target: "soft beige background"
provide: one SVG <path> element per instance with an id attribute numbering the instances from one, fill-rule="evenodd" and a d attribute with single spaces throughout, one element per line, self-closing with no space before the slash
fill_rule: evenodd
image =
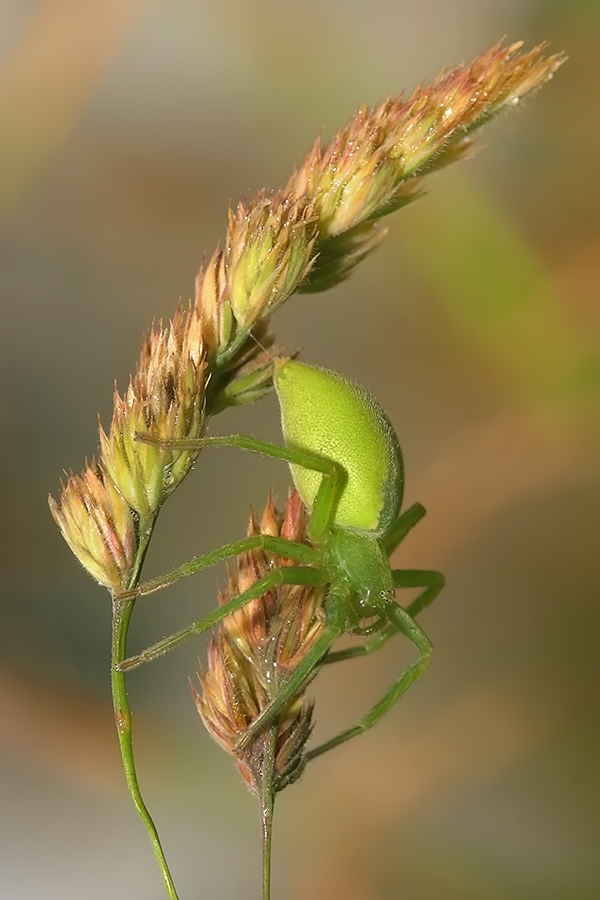
<path id="1" fill-rule="evenodd" d="M 397 565 L 442 568 L 449 587 L 422 619 L 437 647 L 433 665 L 425 680 L 370 734 L 320 760 L 277 802 L 273 900 L 591 900 L 600 894 L 597 848 L 598 773 L 597 692 L 600 591 L 598 450 L 600 245 L 598 209 L 600 15 L 597 3 L 580 0 L 408 0 L 196 1 L 188 0 L 3 0 L 0 9 L 0 118 L 2 607 L 0 682 L 0 899 L 5 900 L 158 900 L 164 893 L 146 835 L 126 795 L 110 708 L 108 678 L 110 601 L 75 563 L 48 514 L 45 495 L 56 492 L 62 469 L 79 470 L 97 448 L 97 412 L 108 426 L 114 379 L 122 389 L 134 368 L 143 330 L 190 296 L 200 260 L 224 235 L 228 201 L 281 183 L 322 127 L 327 137 L 364 100 L 371 103 L 484 51 L 503 34 L 568 52 L 571 59 L 539 96 L 486 130 L 482 154 L 432 180 L 428 197 L 393 217 L 387 242 L 346 284 L 326 295 L 294 298 L 273 322 L 280 338 L 305 357 L 357 378 L 380 398 L 396 426 L 405 451 L 409 501 L 422 500 L 430 512 L 398 556 Z M 228 758 L 205 736 L 186 685 L 204 645 L 199 641 L 130 678 L 142 786 L 159 826 L 182 899 L 259 897 L 259 826 L 256 807 Z M 242 534 L 249 503 L 262 504 L 271 483 L 283 498 L 289 478 L 279 464 L 226 450 L 207 455 L 161 517 L 147 569 L 148 576 Z M 337 667 L 316 682 L 318 733 L 323 736 L 350 723 L 381 693 L 410 656 L 399 640 L 378 658 Z M 139 603 L 131 644 L 137 648 L 198 616 L 215 603 L 215 572 Z M 277 405 L 272 400 L 223 417 L 214 425 L 277 439 Z"/>

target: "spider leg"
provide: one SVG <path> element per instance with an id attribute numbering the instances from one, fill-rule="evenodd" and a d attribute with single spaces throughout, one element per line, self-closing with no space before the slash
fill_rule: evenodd
<path id="1" fill-rule="evenodd" d="M 415 503 L 399 515 L 384 537 L 383 542 L 384 549 L 389 557 L 405 537 L 410 530 L 425 516 L 426 512 L 425 508 L 419 503 Z"/>
<path id="2" fill-rule="evenodd" d="M 314 539 L 320 537 L 333 522 L 338 502 L 346 484 L 347 474 L 340 464 L 326 457 L 304 449 L 285 447 L 248 436 L 238 434 L 195 439 L 171 440 L 163 441 L 152 435 L 136 433 L 136 440 L 166 449 L 200 449 L 211 446 L 232 446 L 266 456 L 279 459 L 321 473 L 323 477 L 313 505 L 313 509 L 308 531 L 309 538 Z"/>
<path id="3" fill-rule="evenodd" d="M 406 669 L 387 692 L 355 726 L 340 733 L 306 754 L 307 762 L 362 733 L 375 725 L 406 691 L 410 686 L 425 670 L 429 664 L 432 653 L 432 647 L 428 638 L 407 611 L 392 601 L 387 610 L 391 627 L 372 641 L 374 645 L 379 639 L 379 644 L 373 648 L 378 649 L 392 634 L 400 632 L 406 636 L 419 652 L 419 659 Z"/>
<path id="4" fill-rule="evenodd" d="M 414 618 L 435 599 L 443 587 L 445 582 L 444 576 L 440 573 L 426 570 L 393 570 L 394 582 L 397 587 L 421 587 L 425 589 L 405 608 L 409 615 Z M 329 653 L 322 661 L 322 665 L 355 658 L 364 657 L 380 649 L 389 640 L 399 632 L 395 625 L 389 623 L 385 628 L 368 641 L 359 646 Z"/>
<path id="5" fill-rule="evenodd" d="M 438 572 L 426 570 L 407 570 L 397 569 L 392 572 L 394 579 L 395 586 L 399 588 L 424 587 L 424 589 L 405 609 L 413 619 L 425 608 L 433 602 L 445 585 L 445 576 Z"/>
<path id="6" fill-rule="evenodd" d="M 385 628 L 365 643 L 358 646 L 328 653 L 326 657 L 322 660 L 322 665 L 326 665 L 337 662 L 366 656 L 378 650 L 391 638 L 398 634 L 398 629 L 393 625 L 388 624 Z"/>
<path id="7" fill-rule="evenodd" d="M 226 560 L 234 556 L 256 549 L 261 549 L 266 552 L 272 553 L 310 565 L 318 565 L 322 563 L 322 556 L 321 552 L 307 545 L 268 535 L 255 535 L 226 545 L 200 557 L 195 558 L 175 569 L 166 575 L 155 578 L 134 589 L 114 593 L 112 598 L 116 601 L 126 600 L 152 593 L 169 585 L 184 577 L 192 575 L 219 562 Z"/>
<path id="8" fill-rule="evenodd" d="M 277 585 L 286 584 L 294 584 L 316 586 L 326 583 L 329 574 L 319 568 L 282 566 L 274 569 L 247 589 L 194 623 L 147 648 L 138 655 L 127 658 L 118 665 L 119 671 L 128 670 L 150 661 L 166 653 L 191 637 L 208 629 L 249 602 L 260 597 Z"/>
<path id="9" fill-rule="evenodd" d="M 345 615 L 344 603 L 347 591 L 343 590 L 338 591 L 332 590 L 325 603 L 326 617 L 326 624 L 321 634 L 302 662 L 280 688 L 277 694 L 252 723 L 233 749 L 235 753 L 241 750 L 257 737 L 272 720 L 276 718 L 295 695 L 306 687 L 307 683 L 317 674 L 320 661 L 334 643 L 344 631 Z"/>

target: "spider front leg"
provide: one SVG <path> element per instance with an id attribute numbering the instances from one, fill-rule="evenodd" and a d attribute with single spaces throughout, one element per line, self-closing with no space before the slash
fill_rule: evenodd
<path id="1" fill-rule="evenodd" d="M 406 669 L 378 703 L 361 719 L 357 725 L 340 733 L 306 754 L 307 762 L 361 734 L 375 725 L 406 691 L 415 680 L 422 675 L 431 660 L 432 646 L 427 636 L 412 618 L 408 612 L 392 600 L 386 611 L 391 624 L 387 630 L 372 641 L 373 649 L 378 649 L 394 634 L 400 632 L 406 636 L 419 652 L 419 659 Z M 326 662 L 350 658 L 354 655 L 364 655 L 372 650 L 367 650 L 362 653 L 355 653 L 342 651 L 338 654 L 330 654 Z M 360 651 L 364 648 L 356 648 Z"/>
<path id="2" fill-rule="evenodd" d="M 423 587 L 424 589 L 405 609 L 413 619 L 425 608 L 433 602 L 441 591 L 445 584 L 445 576 L 440 572 L 425 570 L 406 570 L 398 569 L 392 571 L 395 587 L 400 588 L 406 588 Z"/>
<path id="3" fill-rule="evenodd" d="M 344 630 L 345 614 L 344 608 L 347 592 L 343 588 L 338 591 L 332 590 L 325 602 L 326 623 L 320 635 L 298 667 L 280 687 L 276 696 L 261 712 L 251 724 L 233 749 L 236 753 L 242 750 L 256 738 L 284 709 L 290 700 L 304 688 L 318 670 L 319 664 L 334 642 L 340 637 Z"/>
<path id="4" fill-rule="evenodd" d="M 412 617 L 434 600 L 444 585 L 444 576 L 437 572 L 425 570 L 394 570 L 392 574 L 396 587 L 423 587 L 424 589 L 406 610 L 393 601 L 386 609 L 389 624 L 377 635 L 360 647 L 334 652 L 329 650 L 345 630 L 345 617 L 344 606 L 347 599 L 345 591 L 332 592 L 326 603 L 327 623 L 325 630 L 300 666 L 275 698 L 254 721 L 235 748 L 240 751 L 261 732 L 284 708 L 291 698 L 303 688 L 321 665 L 366 655 L 379 649 L 392 637 L 400 632 L 406 636 L 420 653 L 419 659 L 405 671 L 385 695 L 356 726 L 343 732 L 306 754 L 307 761 L 371 728 L 405 692 L 408 688 L 427 668 L 432 654 L 432 647 L 428 638 Z"/>
<path id="5" fill-rule="evenodd" d="M 407 613 L 414 619 L 423 609 L 432 603 L 444 586 L 445 578 L 441 573 L 427 570 L 392 570 L 395 586 L 407 588 L 416 587 L 424 587 L 423 591 L 405 608 Z M 369 655 L 384 646 L 388 640 L 398 634 L 398 630 L 395 624 L 390 623 L 372 638 L 360 646 L 328 653 L 322 662 L 323 665 Z"/>

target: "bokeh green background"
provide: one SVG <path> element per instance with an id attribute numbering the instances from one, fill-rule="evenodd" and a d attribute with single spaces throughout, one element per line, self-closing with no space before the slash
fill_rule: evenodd
<path id="1" fill-rule="evenodd" d="M 600 482 L 598 475 L 600 372 L 600 149 L 600 5 L 582 0 L 370 0 L 249 0 L 103 0 L 3 0 L 0 9 L 0 151 L 2 607 L 0 682 L 0 899 L 160 900 L 164 893 L 147 838 L 126 794 L 111 715 L 108 676 L 110 609 L 108 596 L 77 566 L 49 516 L 46 495 L 57 490 L 62 469 L 79 471 L 97 449 L 97 413 L 109 425 L 114 379 L 122 390 L 134 369 L 143 331 L 190 297 L 200 261 L 224 236 L 228 201 L 281 185 L 321 129 L 327 138 L 362 101 L 372 103 L 484 51 L 504 33 L 531 46 L 545 38 L 571 58 L 544 91 L 483 132 L 481 154 L 431 180 L 428 196 L 391 218 L 388 240 L 346 283 L 328 294 L 293 298 L 273 321 L 279 339 L 306 359 L 352 376 L 377 395 L 396 426 L 405 452 L 409 501 L 421 500 L 430 512 L 398 556 L 395 564 L 443 569 L 449 586 L 422 619 L 437 648 L 429 674 L 373 732 L 319 760 L 277 801 L 273 897 L 282 900 L 591 900 L 600 896 L 598 856 L 598 697 Z M 182 899 L 260 896 L 259 825 L 255 801 L 243 787 L 232 763 L 202 730 L 187 684 L 204 652 L 202 639 L 129 678 L 142 786 L 159 826 Z M 249 503 L 263 504 L 271 484 L 282 499 L 289 481 L 283 465 L 226 450 L 207 453 L 161 516 L 146 570 L 149 576 L 243 534 Z M 320 737 L 351 723 L 381 693 L 410 655 L 398 640 L 377 658 L 334 667 L 313 684 Z M 216 572 L 139 602 L 131 635 L 133 649 L 177 628 L 214 606 Z M 277 407 L 272 399 L 214 420 L 217 427 L 278 439 Z"/>

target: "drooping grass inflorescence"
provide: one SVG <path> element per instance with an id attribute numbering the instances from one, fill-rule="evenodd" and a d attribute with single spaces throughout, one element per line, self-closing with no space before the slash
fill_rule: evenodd
<path id="1" fill-rule="evenodd" d="M 127 632 L 153 528 L 162 504 L 183 480 L 197 458 L 208 418 L 225 408 L 258 400 L 273 388 L 274 362 L 282 354 L 270 329 L 270 315 L 293 294 L 325 290 L 343 280 L 386 237 L 380 219 L 421 195 L 424 177 L 467 155 L 477 129 L 549 80 L 565 59 L 564 55 L 543 56 L 544 44 L 522 54 L 518 43 L 502 48 L 499 43 L 470 64 L 442 73 L 430 86 L 417 88 L 409 98 L 388 99 L 372 110 L 362 106 L 325 146 L 317 141 L 280 192 L 263 192 L 230 210 L 225 241 L 199 269 L 194 303 L 177 311 L 170 326 L 153 328 L 143 346 L 138 370 L 123 397 L 115 390 L 113 419 L 108 434 L 100 427 L 100 456 L 79 476 L 70 474 L 50 509 L 69 546 L 86 570 L 113 594 L 112 682 L 116 720 L 128 786 L 135 804 L 148 829 L 170 899 L 178 898 L 155 828 L 139 791 L 134 764 L 130 715 L 124 680 Z M 265 663 L 261 649 L 240 662 L 240 647 L 244 640 L 256 638 L 252 609 L 261 609 L 263 636 L 256 646 L 290 650 L 291 621 L 302 639 L 293 654 L 310 653 L 310 643 L 320 626 L 319 605 L 309 614 L 310 602 L 326 590 L 324 584 L 283 585 L 275 589 L 276 603 L 257 595 L 249 606 L 226 619 L 212 645 L 198 705 L 206 722 L 216 734 L 220 694 L 241 717 L 261 716 L 281 687 L 273 680 L 264 695 Z M 303 766 L 303 746 L 310 730 L 310 711 L 293 696 L 276 724 L 268 722 L 241 748 L 238 740 L 233 748 L 244 775 L 262 797 L 294 779 Z M 226 604 L 264 562 L 259 552 L 251 551 L 231 579 Z M 272 766 L 267 787 L 251 753 L 257 754 L 260 740 L 270 742 Z M 284 526 L 272 509 L 262 520 L 281 530 Z"/>

